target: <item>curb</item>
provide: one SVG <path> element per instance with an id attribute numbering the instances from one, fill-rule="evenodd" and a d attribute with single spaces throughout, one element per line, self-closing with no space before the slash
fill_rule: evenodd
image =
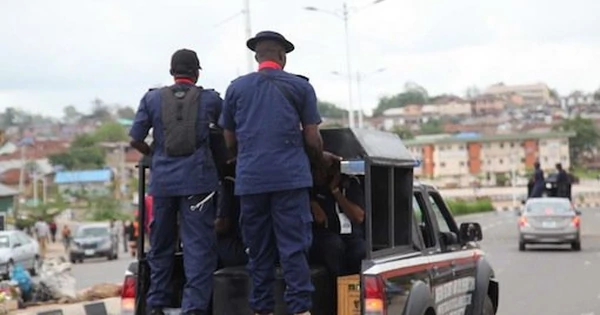
<path id="1" fill-rule="evenodd" d="M 37 306 L 15 312 L 11 312 L 11 314 L 18 315 L 119 315 L 121 311 L 121 302 L 119 297 L 111 298 L 89 302 L 83 302 L 71 304 L 57 305 L 57 304 Z"/>

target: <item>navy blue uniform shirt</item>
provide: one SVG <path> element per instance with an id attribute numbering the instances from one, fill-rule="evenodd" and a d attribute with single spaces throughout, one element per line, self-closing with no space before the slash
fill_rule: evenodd
<path id="1" fill-rule="evenodd" d="M 321 118 L 317 109 L 317 100 L 314 89 L 308 81 L 278 69 L 269 68 L 237 78 L 231 83 L 226 93 L 219 125 L 227 130 L 235 132 L 238 144 L 235 193 L 239 195 L 255 194 L 311 187 L 312 183 L 309 160 L 305 151 L 301 124 L 320 124 Z M 296 106 L 290 103 L 274 83 L 268 79 L 275 80 L 295 98 Z"/>
<path id="2" fill-rule="evenodd" d="M 197 142 L 200 146 L 191 156 L 177 157 L 167 157 L 164 147 L 163 123 L 161 117 L 161 104 L 162 100 L 159 88 L 146 93 L 142 99 L 129 134 L 134 141 L 144 141 L 152 127 L 154 145 L 152 156 L 150 188 L 150 193 L 155 197 L 183 196 L 199 194 L 215 191 L 219 184 L 217 172 L 209 145 L 209 123 L 216 123 L 221 111 L 222 101 L 218 93 L 211 89 L 203 90 L 201 93 L 196 126 Z M 184 82 L 175 84 L 190 84 Z"/>
<path id="3" fill-rule="evenodd" d="M 337 213 L 336 200 L 328 186 L 323 187 L 317 186 L 313 188 L 311 199 L 318 202 L 318 203 L 326 214 L 328 224 L 327 228 L 321 227 L 316 227 L 315 233 L 326 232 L 338 234 L 340 233 L 340 222 Z M 343 174 L 339 189 L 349 201 L 359 206 L 364 211 L 365 207 L 364 194 L 361 184 L 358 178 L 345 176 Z M 359 236 L 364 237 L 364 225 L 352 223 L 352 234 Z M 343 213 L 340 205 L 339 210 Z"/>

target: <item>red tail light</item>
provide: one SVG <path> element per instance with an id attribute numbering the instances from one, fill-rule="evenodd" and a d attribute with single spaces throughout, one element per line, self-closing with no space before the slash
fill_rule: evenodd
<path id="1" fill-rule="evenodd" d="M 579 216 L 575 216 L 572 221 L 572 225 L 577 228 L 581 227 L 580 226 L 580 218 Z"/>
<path id="2" fill-rule="evenodd" d="M 136 278 L 132 275 L 127 275 L 125 278 L 121 293 L 121 305 L 122 311 L 129 311 L 133 312 L 135 308 L 136 284 Z"/>
<path id="3" fill-rule="evenodd" d="M 386 297 L 384 284 L 381 278 L 377 276 L 365 276 L 364 281 L 364 300 L 365 314 L 374 315 L 386 315 L 386 310 L 385 303 Z"/>
<path id="4" fill-rule="evenodd" d="M 527 217 L 521 216 L 519 220 L 519 226 L 522 227 L 527 226 L 529 225 L 526 218 Z"/>

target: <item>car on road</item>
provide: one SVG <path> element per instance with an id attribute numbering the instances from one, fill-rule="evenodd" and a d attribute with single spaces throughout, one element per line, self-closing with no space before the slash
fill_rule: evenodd
<path id="1" fill-rule="evenodd" d="M 499 285 L 492 266 L 478 243 L 482 238 L 482 228 L 477 222 L 467 222 L 457 225 L 451 211 L 437 189 L 430 185 L 413 182 L 414 160 L 398 136 L 380 131 L 360 129 L 330 129 L 321 131 L 325 150 L 344 158 L 341 169 L 351 170 L 351 174 L 358 177 L 364 186 L 366 219 L 365 227 L 366 255 L 359 274 L 338 278 L 338 296 L 332 288 L 337 285 L 322 266 L 311 266 L 314 289 L 312 315 L 331 315 L 339 300 L 340 314 L 370 314 L 439 315 L 443 314 L 496 315 L 499 303 Z M 214 290 L 211 314 L 253 314 L 248 305 L 249 276 L 244 265 L 216 270 L 213 276 Z M 149 283 L 149 268 L 143 252 L 126 270 L 121 300 L 123 315 L 141 315 L 146 313 L 146 295 Z M 171 282 L 172 303 L 166 307 L 176 309 L 180 308 L 184 278 L 182 252 L 177 252 Z M 284 285 L 281 271 L 278 267 L 275 289 L 275 315 L 287 314 L 283 297 Z M 141 184 L 145 179 L 145 166 L 142 160 L 139 166 Z M 144 212 L 141 208 L 139 221 L 144 222 Z M 145 194 L 140 188 L 140 197 Z"/>
<path id="2" fill-rule="evenodd" d="M 0 231 L 0 275 L 5 278 L 9 277 L 13 267 L 17 264 L 21 264 L 24 268 L 29 270 L 32 275 L 34 275 L 38 273 L 41 263 L 41 256 L 38 242 L 24 232 L 17 230 L 12 230 L 8 231 Z"/>
<path id="3" fill-rule="evenodd" d="M 519 240 L 519 251 L 525 251 L 527 244 L 570 244 L 573 250 L 577 251 L 581 250 L 581 237 L 580 233 L 581 217 L 581 212 L 575 209 L 569 198 L 549 197 L 544 198 L 531 198 L 526 201 L 520 213 L 520 217 L 518 222 Z"/>
<path id="4" fill-rule="evenodd" d="M 100 223 L 95 223 L 93 224 L 83 224 L 78 227 L 72 241 L 68 251 L 70 260 L 72 263 L 83 262 L 85 259 L 105 257 L 109 260 L 118 259 L 118 239 L 112 236 L 110 227 L 108 224 Z"/>

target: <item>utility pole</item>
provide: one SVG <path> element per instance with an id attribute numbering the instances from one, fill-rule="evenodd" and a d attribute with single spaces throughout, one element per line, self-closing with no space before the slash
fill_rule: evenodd
<path id="1" fill-rule="evenodd" d="M 243 11 L 245 19 L 245 32 L 246 40 L 247 40 L 252 37 L 251 23 L 250 12 L 250 7 L 249 0 L 244 0 L 244 9 Z M 251 52 L 250 51 L 246 51 L 247 63 L 247 68 L 249 73 L 253 71 L 253 57 Z"/>
<path id="2" fill-rule="evenodd" d="M 349 14 L 347 4 L 348 3 L 344 2 L 343 7 L 343 16 L 345 33 L 346 55 L 347 68 L 346 72 L 348 75 L 348 101 L 349 127 L 352 128 L 354 127 L 354 111 L 352 99 L 352 72 L 350 56 L 350 42 L 349 37 L 348 16 Z"/>

